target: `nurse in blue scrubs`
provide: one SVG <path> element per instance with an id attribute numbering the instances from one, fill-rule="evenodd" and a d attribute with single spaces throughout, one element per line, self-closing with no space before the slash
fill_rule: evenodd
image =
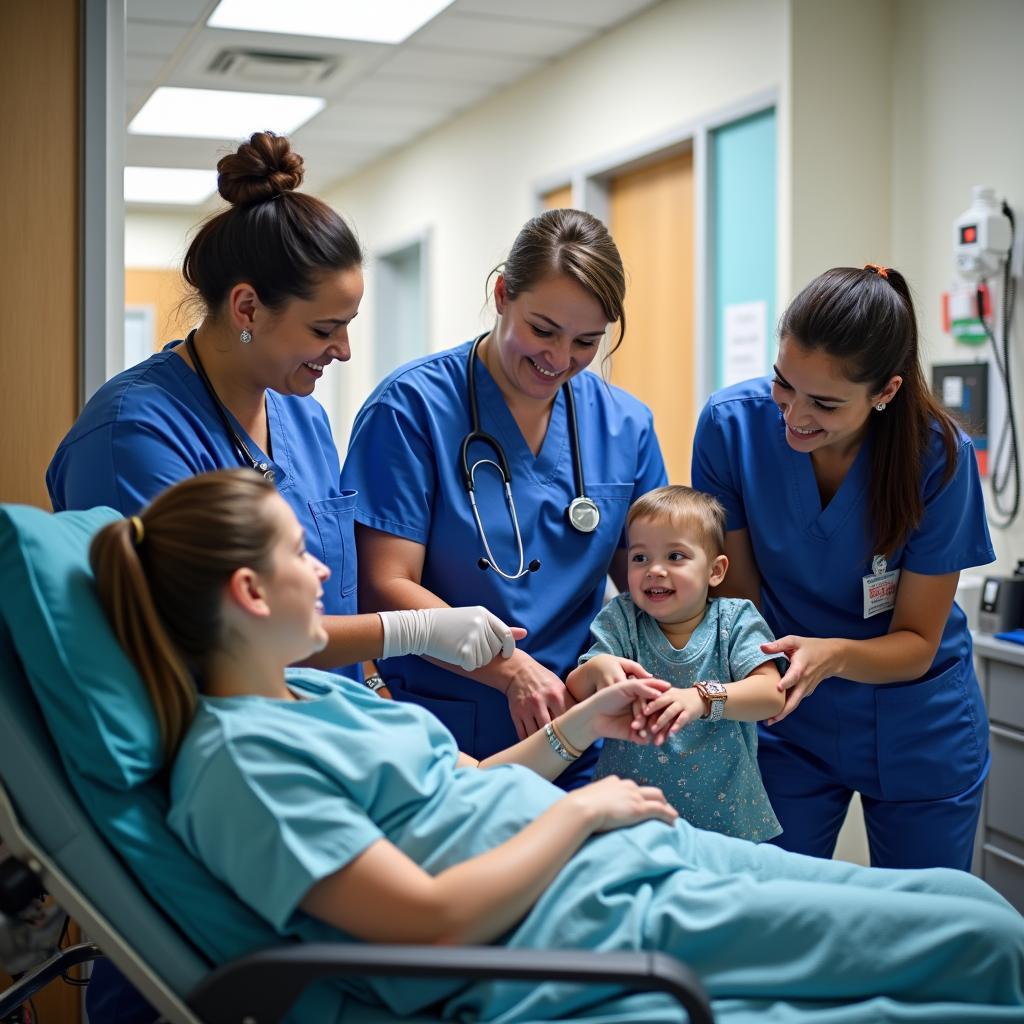
<path id="1" fill-rule="evenodd" d="M 921 370 L 915 314 L 905 279 L 895 270 L 871 266 L 828 270 L 804 289 L 782 317 L 775 377 L 738 384 L 714 394 L 700 416 L 694 446 L 692 484 L 717 496 L 728 510 L 729 593 L 756 601 L 779 640 L 763 649 L 788 656 L 785 710 L 760 728 L 759 762 L 770 799 L 785 831 L 775 842 L 789 850 L 830 858 L 853 791 L 861 795 L 873 865 L 892 867 L 948 866 L 969 870 L 988 762 L 987 719 L 972 661 L 972 644 L 963 611 L 953 602 L 960 570 L 994 560 L 972 443 L 932 398 Z"/>
<path id="2" fill-rule="evenodd" d="M 205 315 L 200 327 L 140 364 L 117 375 L 95 393 L 54 455 L 45 478 L 55 511 L 109 505 L 130 516 L 172 483 L 216 468 L 250 467 L 271 480 L 301 522 L 309 551 L 331 570 L 323 595 L 328 645 L 312 662 L 359 678 L 358 662 L 380 656 L 382 651 L 432 648 L 450 661 L 467 652 L 474 665 L 514 646 L 506 627 L 468 609 L 445 613 L 447 619 L 403 612 L 385 624 L 379 615 L 356 615 L 356 557 L 353 528 L 356 493 L 341 486 L 339 458 L 326 413 L 312 395 L 328 364 L 350 359 L 348 326 L 357 313 L 363 292 L 361 246 L 344 220 L 324 202 L 295 190 L 303 179 L 303 161 L 284 138 L 260 132 L 218 163 L 218 190 L 230 207 L 207 221 L 190 244 L 183 266 L 184 278 L 198 296 Z M 93 1019 L 119 1022 L 151 1021 L 156 1013 L 103 961 L 90 984 L 89 1007 Z"/>
<path id="3" fill-rule="evenodd" d="M 483 758 L 537 731 L 572 702 L 562 681 L 588 643 L 588 625 L 600 609 L 607 576 L 625 586 L 624 521 L 631 501 L 667 480 L 649 409 L 588 369 L 610 324 L 618 322 L 621 342 L 625 283 L 620 255 L 603 224 L 580 210 L 553 210 L 534 218 L 521 229 L 504 264 L 497 269 L 493 292 L 497 315 L 493 328 L 479 338 L 403 366 L 380 383 L 357 416 L 342 474 L 342 485 L 360 492 L 356 514 L 362 610 L 479 604 L 529 632 L 512 657 L 464 674 L 417 658 L 388 659 L 380 669 L 394 695 L 432 710 L 455 736 L 461 750 Z M 558 782 L 570 788 L 589 776 L 597 755 L 593 750 Z M 510 481 L 506 495 L 502 462 Z"/>
<path id="4" fill-rule="evenodd" d="M 93 396 L 53 457 L 45 477 L 54 511 L 109 505 L 129 516 L 172 483 L 215 468 L 250 467 L 274 482 L 303 525 L 310 551 L 332 570 L 324 596 L 330 642 L 316 663 L 359 676 L 355 663 L 399 646 L 434 646 L 459 663 L 479 645 L 511 651 L 512 639 L 502 625 L 477 614 L 401 617 L 383 624 L 377 615 L 356 616 L 356 556 L 352 526 L 357 493 L 341 486 L 339 458 L 325 409 L 311 396 L 329 364 L 350 359 L 348 327 L 357 313 L 363 292 L 361 247 L 346 222 L 324 202 L 295 190 L 303 179 L 303 161 L 285 138 L 260 132 L 218 163 L 218 189 L 231 206 L 207 221 L 190 244 L 183 266 L 184 278 L 197 294 L 205 315 L 201 325 L 182 340 L 110 380 Z"/>

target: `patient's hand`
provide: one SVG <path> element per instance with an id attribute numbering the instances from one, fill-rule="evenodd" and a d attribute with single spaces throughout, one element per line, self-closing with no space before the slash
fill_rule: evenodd
<path id="1" fill-rule="evenodd" d="M 570 793 L 562 799 L 580 804 L 586 809 L 593 832 L 603 832 L 629 826 L 646 820 L 657 819 L 672 825 L 678 817 L 678 812 L 668 803 L 661 790 L 652 786 L 639 786 L 631 780 L 610 776 L 580 788 Z"/>

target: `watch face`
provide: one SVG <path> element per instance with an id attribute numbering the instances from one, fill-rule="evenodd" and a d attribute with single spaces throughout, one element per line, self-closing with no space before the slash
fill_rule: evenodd
<path id="1" fill-rule="evenodd" d="M 725 685 L 723 683 L 715 681 L 709 681 L 704 683 L 704 686 L 709 696 L 724 696 L 726 693 Z"/>

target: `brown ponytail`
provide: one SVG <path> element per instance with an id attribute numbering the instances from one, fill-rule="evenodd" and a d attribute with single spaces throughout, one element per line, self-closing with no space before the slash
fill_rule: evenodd
<path id="1" fill-rule="evenodd" d="M 195 711 L 197 684 L 209 656 L 222 648 L 224 641 L 221 607 L 223 587 L 239 567 L 266 571 L 275 537 L 273 522 L 266 509 L 266 498 L 275 491 L 273 485 L 249 470 L 227 470 L 201 475 L 181 482 L 161 494 L 137 516 L 111 523 L 96 534 L 89 554 L 99 596 L 117 638 L 141 674 L 156 712 L 167 765 L 174 757 Z"/>
<path id="2" fill-rule="evenodd" d="M 779 336 L 791 338 L 808 350 L 820 350 L 842 362 L 849 380 L 867 384 L 871 393 L 879 393 L 893 376 L 901 376 L 904 382 L 884 412 L 871 413 L 870 424 L 874 442 L 869 501 L 869 519 L 872 536 L 872 554 L 890 555 L 904 542 L 923 519 L 922 470 L 934 425 L 941 433 L 946 462 L 943 484 L 955 473 L 959 438 L 957 426 L 932 396 L 921 368 L 915 311 L 907 282 L 899 271 L 870 264 L 864 268 L 835 268 L 825 272 L 804 288 L 782 316 Z"/>

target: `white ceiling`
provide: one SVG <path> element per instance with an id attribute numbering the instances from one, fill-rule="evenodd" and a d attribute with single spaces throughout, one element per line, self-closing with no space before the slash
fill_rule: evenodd
<path id="1" fill-rule="evenodd" d="M 323 96 L 327 106 L 291 137 L 307 164 L 304 189 L 318 193 L 385 153 L 402 146 L 487 97 L 650 6 L 657 0 L 458 0 L 402 43 L 395 45 L 207 28 L 206 23 L 218 0 L 127 0 L 126 55 L 126 126 L 157 86 L 164 85 Z M 285 83 L 209 71 L 210 62 L 225 49 L 323 56 L 336 65 L 321 81 Z M 212 168 L 238 141 L 126 135 L 126 165 Z M 264 125 L 240 126 L 240 137 Z"/>

